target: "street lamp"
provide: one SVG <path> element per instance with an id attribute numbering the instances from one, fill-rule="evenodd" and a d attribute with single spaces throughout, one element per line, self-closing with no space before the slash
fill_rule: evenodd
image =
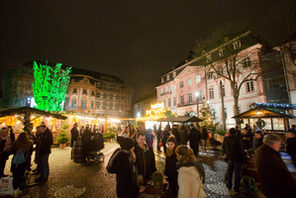
<path id="1" fill-rule="evenodd" d="M 197 118 L 199 114 L 199 103 L 200 91 L 198 91 L 195 93 L 196 97 L 197 109 Z"/>

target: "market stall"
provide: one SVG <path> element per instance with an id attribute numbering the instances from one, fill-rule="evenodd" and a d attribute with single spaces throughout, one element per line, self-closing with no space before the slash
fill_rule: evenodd
<path id="1" fill-rule="evenodd" d="M 291 125 L 290 119 L 296 118 L 292 115 L 290 115 L 274 111 L 269 109 L 261 108 L 254 108 L 240 114 L 233 117 L 233 118 L 237 118 L 241 119 L 241 124 L 249 124 L 250 126 L 254 126 L 254 125 L 260 128 L 266 132 L 275 132 L 282 133 L 287 131 L 290 129 Z"/>

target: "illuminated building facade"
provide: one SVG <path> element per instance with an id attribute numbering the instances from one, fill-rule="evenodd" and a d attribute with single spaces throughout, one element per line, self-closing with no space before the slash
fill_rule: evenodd
<path id="1" fill-rule="evenodd" d="M 222 57 L 225 52 L 225 48 L 237 51 L 237 64 L 240 69 L 241 74 L 237 73 L 237 78 L 242 79 L 245 74 L 252 65 L 256 64 L 258 68 L 262 71 L 262 75 L 255 79 L 250 78 L 243 82 L 240 91 L 238 112 L 243 112 L 249 110 L 251 104 L 257 102 L 262 103 L 274 101 L 281 103 L 288 103 L 286 87 L 284 81 L 284 74 L 282 68 L 281 60 L 278 52 L 272 49 L 266 47 L 249 31 L 226 42 L 222 45 L 205 53 L 199 57 L 185 63 L 161 76 L 161 85 L 156 87 L 157 93 L 157 98 L 158 102 L 163 103 L 172 111 L 179 116 L 188 115 L 196 115 L 197 110 L 200 111 L 203 103 L 208 103 L 215 121 L 222 125 L 222 113 L 224 112 L 227 127 L 233 127 L 235 124 L 235 120 L 231 118 L 235 115 L 233 95 L 230 83 L 227 79 L 216 74 L 211 68 L 210 64 L 214 65 L 218 72 L 227 72 L 225 69 L 218 70 L 225 67 L 225 62 Z M 268 82 L 264 79 L 267 75 L 272 82 L 278 77 L 277 85 L 281 87 L 281 95 L 280 92 L 267 90 Z M 222 110 L 222 94 L 224 97 L 224 111 Z M 273 61 L 269 58 L 272 53 Z M 272 65 L 274 69 L 268 68 Z M 266 73 L 273 73 L 269 75 Z"/>
<path id="2" fill-rule="evenodd" d="M 132 113 L 131 108 L 131 98 L 132 96 L 130 88 L 120 79 L 114 76 L 106 74 L 95 72 L 74 68 L 73 67 L 70 75 L 71 79 L 69 84 L 65 103 L 64 110 L 71 112 L 85 113 L 90 114 L 97 114 L 98 116 L 109 117 L 130 117 Z M 34 106 L 34 101 L 32 89 L 32 84 L 34 79 L 33 74 L 32 62 L 18 65 L 15 69 L 9 69 L 2 77 L 2 89 L 1 108 L 8 108 L 26 106 Z M 48 65 L 54 65 L 53 63 Z"/>

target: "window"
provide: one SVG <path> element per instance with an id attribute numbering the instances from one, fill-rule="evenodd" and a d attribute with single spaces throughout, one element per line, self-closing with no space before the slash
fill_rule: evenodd
<path id="1" fill-rule="evenodd" d="M 164 83 L 164 78 L 161 78 L 161 83 Z"/>
<path id="2" fill-rule="evenodd" d="M 95 102 L 91 101 L 91 106 L 92 110 L 94 107 L 94 103 Z"/>
<path id="3" fill-rule="evenodd" d="M 211 107 L 210 110 L 211 112 L 211 116 L 214 120 L 216 117 L 215 115 L 216 113 L 215 109 Z"/>
<path id="4" fill-rule="evenodd" d="M 168 105 L 170 108 L 171 104 L 171 99 L 168 99 Z"/>
<path id="5" fill-rule="evenodd" d="M 120 96 L 118 95 L 116 95 L 116 100 L 119 100 L 120 98 Z"/>
<path id="6" fill-rule="evenodd" d="M 71 106 L 72 108 L 76 108 L 76 99 L 72 99 L 72 103 Z"/>
<path id="7" fill-rule="evenodd" d="M 98 102 L 96 102 L 96 109 L 100 109 L 100 103 Z"/>
<path id="8" fill-rule="evenodd" d="M 106 99 L 107 98 L 107 94 L 103 94 L 103 98 Z"/>
<path id="9" fill-rule="evenodd" d="M 224 110 L 225 119 L 227 119 L 227 109 L 225 107 Z"/>
<path id="10" fill-rule="evenodd" d="M 210 99 L 214 99 L 214 92 L 213 88 L 210 88 L 209 91 L 209 95 Z"/>
<path id="11" fill-rule="evenodd" d="M 173 76 L 175 79 L 176 75 L 176 72 L 173 72 Z"/>
<path id="12" fill-rule="evenodd" d="M 74 88 L 72 91 L 72 93 L 77 93 L 77 88 Z"/>
<path id="13" fill-rule="evenodd" d="M 86 95 L 87 94 L 87 90 L 85 89 L 83 89 L 83 93 L 82 94 Z"/>
<path id="14" fill-rule="evenodd" d="M 176 100 L 176 96 L 173 100 L 173 105 L 176 106 L 177 101 Z"/>
<path id="15" fill-rule="evenodd" d="M 84 82 L 86 85 L 88 81 L 85 79 Z"/>
<path id="16" fill-rule="evenodd" d="M 189 93 L 188 96 L 188 103 L 192 103 L 192 93 Z"/>
<path id="17" fill-rule="evenodd" d="M 184 95 L 182 95 L 181 98 L 181 103 L 183 106 L 184 102 Z"/>
<path id="18" fill-rule="evenodd" d="M 208 80 L 213 79 L 213 72 L 209 72 L 211 73 L 208 73 Z"/>
<path id="19" fill-rule="evenodd" d="M 244 67 L 248 67 L 251 66 L 251 62 L 250 57 L 248 57 L 243 60 L 243 65 Z"/>
<path id="20" fill-rule="evenodd" d="M 201 80 L 200 75 L 198 75 L 194 78 L 196 79 L 196 83 L 199 83 Z"/>
<path id="21" fill-rule="evenodd" d="M 81 107 L 82 109 L 86 109 L 86 99 L 82 99 Z"/>
<path id="22" fill-rule="evenodd" d="M 211 55 L 207 55 L 206 58 L 206 62 L 208 63 L 212 61 L 212 56 Z"/>
<path id="23" fill-rule="evenodd" d="M 96 97 L 100 98 L 100 93 L 96 93 Z"/>
<path id="24" fill-rule="evenodd" d="M 112 99 L 113 101 L 113 95 L 111 93 L 109 97 L 111 101 Z"/>
<path id="25" fill-rule="evenodd" d="M 218 52 L 219 57 L 223 57 L 224 55 L 224 49 L 219 49 Z"/>
<path id="26" fill-rule="evenodd" d="M 251 92 L 254 91 L 254 82 L 251 80 L 245 83 L 247 83 L 247 92 Z"/>
<path id="27" fill-rule="evenodd" d="M 184 86 L 183 80 L 181 83 L 180 81 L 180 88 L 183 88 Z"/>
<path id="28" fill-rule="evenodd" d="M 170 79 L 170 75 L 167 75 L 167 81 L 171 80 Z"/>
<path id="29" fill-rule="evenodd" d="M 239 40 L 235 41 L 233 43 L 233 49 L 236 50 L 241 48 L 241 41 Z"/>
<path id="30" fill-rule="evenodd" d="M 223 70 L 224 70 L 222 66 L 218 68 L 218 74 L 223 75 Z"/>
<path id="31" fill-rule="evenodd" d="M 95 96 L 94 91 L 92 91 L 91 94 L 91 96 Z"/>
<path id="32" fill-rule="evenodd" d="M 188 79 L 187 82 L 187 86 L 191 86 L 191 79 Z"/>

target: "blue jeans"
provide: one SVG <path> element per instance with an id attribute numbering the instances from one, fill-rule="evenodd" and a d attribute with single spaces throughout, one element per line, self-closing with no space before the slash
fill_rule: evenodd
<path id="1" fill-rule="evenodd" d="M 47 179 L 49 175 L 49 164 L 48 162 L 49 154 L 42 154 L 44 155 L 39 155 L 40 172 L 40 177 L 44 178 L 42 179 Z"/>
<path id="2" fill-rule="evenodd" d="M 228 166 L 226 174 L 227 184 L 226 183 L 227 188 L 231 189 L 232 187 L 232 182 L 233 170 L 235 175 L 234 182 L 234 189 L 237 193 L 239 191 L 240 183 L 240 177 L 241 167 L 241 163 L 238 162 L 228 161 Z"/>

